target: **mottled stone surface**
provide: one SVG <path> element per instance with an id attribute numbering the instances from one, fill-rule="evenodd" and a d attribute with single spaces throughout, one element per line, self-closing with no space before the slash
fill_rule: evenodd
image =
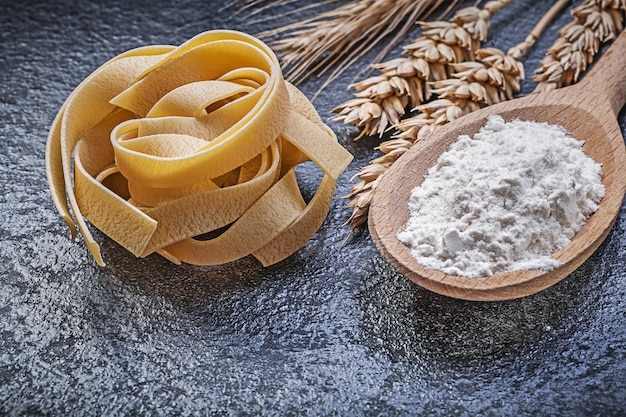
<path id="1" fill-rule="evenodd" d="M 206 29 L 229 28 L 254 32 L 297 19 L 293 16 L 248 26 L 241 18 L 228 19 L 234 10 L 211 0 L 151 1 L 3 1 L 0 5 L 0 188 L 0 415 L 157 415 L 161 414 L 280 415 L 549 415 L 626 415 L 626 206 L 604 244 L 581 268 L 553 288 L 520 300 L 494 303 L 465 302 L 430 293 L 399 276 L 378 254 L 366 231 L 358 232 L 340 249 L 349 232 L 343 224 L 349 213 L 340 197 L 349 191 L 349 178 L 375 155 L 373 138 L 352 143 L 355 131 L 337 123 L 330 123 L 342 142 L 356 157 L 341 179 L 332 211 L 322 228 L 301 251 L 275 266 L 263 270 L 253 258 L 218 267 L 175 266 L 157 256 L 137 259 L 96 231 L 108 267 L 97 268 L 82 241 L 73 242 L 50 201 L 44 169 L 44 149 L 48 126 L 67 95 L 84 77 L 113 55 L 144 44 L 177 44 Z M 549 3 L 519 0 L 496 16 L 489 44 L 505 50 L 523 39 Z M 339 79 L 320 95 L 315 104 L 327 120 L 331 108 L 351 97 L 347 88 L 355 71 Z M 525 59 L 529 75 L 570 15 L 565 12 L 554 22 Z M 301 87 L 311 97 L 322 81 L 313 79 Z M 626 131 L 625 111 L 618 118 Z M 533 87 L 526 81 L 525 93 Z"/>

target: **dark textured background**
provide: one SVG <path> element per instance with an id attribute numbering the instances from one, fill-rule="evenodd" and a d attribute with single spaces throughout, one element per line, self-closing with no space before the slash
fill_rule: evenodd
<path id="1" fill-rule="evenodd" d="M 236 415 L 548 415 L 626 415 L 626 207 L 605 243 L 580 269 L 554 287 L 524 299 L 494 303 L 467 302 L 436 295 L 413 284 L 392 270 L 376 251 L 366 231 L 358 232 L 339 250 L 349 231 L 343 224 L 349 213 L 340 197 L 349 191 L 351 175 L 376 155 L 372 138 L 353 143 L 354 129 L 328 121 L 355 160 L 340 180 L 336 199 L 325 225 L 301 251 L 277 265 L 263 270 L 253 258 L 218 267 L 175 266 L 157 256 L 138 260 L 96 231 L 108 267 L 98 269 L 82 242 L 73 242 L 51 203 L 44 171 L 44 148 L 48 127 L 64 99 L 81 80 L 106 60 L 128 49 L 146 44 L 178 44 L 201 31 L 220 28 L 242 29 L 252 33 L 297 19 L 292 17 L 251 25 L 240 18 L 227 19 L 234 11 L 210 0 L 148 1 L 10 1 L 0 3 L 0 216 L 0 414 L 17 415 L 215 414 Z M 518 0 L 495 16 L 489 44 L 506 50 L 523 39 L 550 3 Z M 333 83 L 314 103 L 327 120 L 331 109 L 352 96 L 347 89 L 354 72 Z M 527 73 L 531 75 L 559 28 L 571 19 L 564 11 L 525 58 Z M 301 87 L 311 97 L 321 81 L 311 80 Z M 626 113 L 619 116 L 622 129 L 626 130 Z M 523 92 L 533 89 L 526 81 Z"/>

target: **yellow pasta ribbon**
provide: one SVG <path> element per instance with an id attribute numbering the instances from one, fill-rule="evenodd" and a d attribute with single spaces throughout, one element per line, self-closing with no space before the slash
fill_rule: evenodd
<path id="1" fill-rule="evenodd" d="M 88 229 L 85 219 L 137 257 L 158 253 L 175 263 L 206 265 L 226 263 L 252 254 L 265 266 L 281 261 L 299 249 L 319 229 L 329 210 L 337 179 L 353 158 L 337 141 L 335 135 L 323 122 L 305 95 L 283 79 L 278 60 L 270 48 L 252 36 L 236 31 L 219 30 L 202 33 L 179 46 L 147 46 L 128 51 L 108 61 L 80 83 L 63 104 L 51 127 L 46 146 L 46 169 L 53 202 L 75 237 L 78 229 L 97 263 L 104 266 L 99 247 Z M 312 160 L 325 174 L 311 202 L 305 202 L 300 192 L 295 171 L 296 165 Z"/>

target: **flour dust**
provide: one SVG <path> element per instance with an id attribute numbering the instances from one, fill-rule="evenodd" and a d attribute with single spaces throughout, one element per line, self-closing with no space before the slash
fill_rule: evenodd
<path id="1" fill-rule="evenodd" d="M 405 230 L 398 234 L 398 238 L 409 247 L 414 258 L 423 266 L 453 275 L 472 277 L 490 276 L 494 274 L 528 269 L 551 270 L 560 263 L 549 255 L 566 246 L 595 210 L 606 192 L 601 182 L 601 167 L 582 151 L 583 142 L 573 138 L 560 126 L 528 121 L 515 120 L 507 123 L 501 116 L 492 116 L 473 139 L 466 135 L 460 136 L 428 172 L 423 183 L 412 191 L 409 203 L 410 217 Z"/>

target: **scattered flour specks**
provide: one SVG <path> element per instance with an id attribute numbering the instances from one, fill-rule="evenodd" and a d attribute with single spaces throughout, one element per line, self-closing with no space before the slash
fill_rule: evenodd
<path id="1" fill-rule="evenodd" d="M 532 269 L 551 270 L 559 263 L 550 254 L 566 246 L 592 213 L 596 211 L 605 191 L 601 181 L 601 166 L 585 155 L 582 149 L 583 142 L 572 138 L 562 127 L 543 123 L 516 120 L 506 123 L 501 116 L 492 116 L 473 139 L 466 135 L 460 136 L 429 171 L 423 183 L 412 191 L 409 202 L 410 217 L 405 230 L 398 234 L 398 238 L 411 249 L 412 254 L 422 266 L 454 275 L 477 277 L 518 270 Z"/>

